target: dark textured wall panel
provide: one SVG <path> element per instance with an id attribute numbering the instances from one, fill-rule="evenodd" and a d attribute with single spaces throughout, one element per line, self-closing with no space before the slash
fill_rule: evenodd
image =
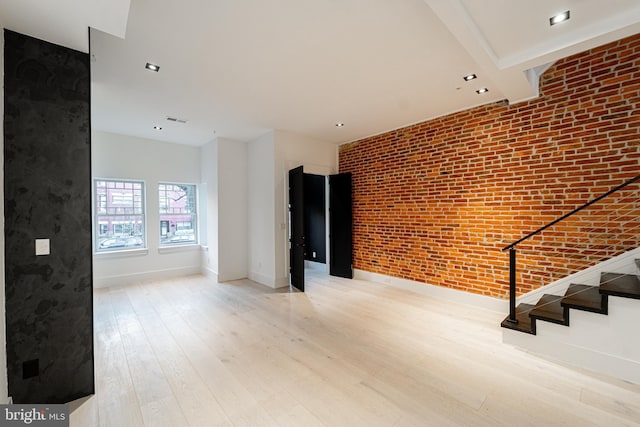
<path id="1" fill-rule="evenodd" d="M 5 30 L 5 115 L 4 119 L 6 314 L 8 379 L 9 393 L 17 403 L 63 403 L 94 392 L 92 292 L 90 134 L 89 55 Z M 35 256 L 35 242 L 36 238 L 50 238 L 50 256 Z M 38 365 L 34 376 L 25 379 L 24 363 L 38 359 Z"/>

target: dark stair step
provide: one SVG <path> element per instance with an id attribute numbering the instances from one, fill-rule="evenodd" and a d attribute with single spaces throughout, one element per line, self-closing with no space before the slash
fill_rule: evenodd
<path id="1" fill-rule="evenodd" d="M 562 306 L 561 302 L 563 298 L 562 296 L 548 294 L 544 294 L 529 314 L 533 321 L 542 320 L 562 325 L 569 326 L 569 308 Z"/>
<path id="2" fill-rule="evenodd" d="M 535 335 L 535 321 L 533 321 L 529 315 L 530 311 L 536 306 L 530 304 L 520 303 L 516 308 L 516 318 L 519 322 L 517 324 L 513 324 L 508 321 L 510 317 L 504 319 L 501 324 L 502 327 L 518 331 Z"/>
<path id="3" fill-rule="evenodd" d="M 601 273 L 600 293 L 602 294 L 623 297 L 636 299 L 640 299 L 640 279 L 635 275 L 631 274 L 609 273 Z"/>
<path id="4" fill-rule="evenodd" d="M 571 284 L 567 290 L 561 302 L 562 307 L 570 308 L 602 314 L 607 314 L 608 308 L 608 300 L 606 294 L 600 294 L 599 287 L 577 284 Z"/>

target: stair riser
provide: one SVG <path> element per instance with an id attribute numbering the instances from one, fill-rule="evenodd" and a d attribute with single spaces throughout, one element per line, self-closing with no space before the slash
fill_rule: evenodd
<path id="1" fill-rule="evenodd" d="M 599 314 L 606 315 L 608 314 L 608 308 L 605 303 L 605 307 L 601 309 L 596 309 L 587 307 L 570 305 L 563 304 L 563 307 L 567 307 L 565 308 L 572 309 L 582 311 Z"/>
<path id="2" fill-rule="evenodd" d="M 542 318 L 544 317 L 531 316 L 532 320 L 537 321 L 535 322 L 542 321 L 552 323 L 565 326 L 569 326 L 569 322 L 568 318 L 566 321 L 561 321 L 554 319 Z"/>
<path id="3" fill-rule="evenodd" d="M 607 292 L 602 294 L 609 296 L 614 296 L 624 298 L 640 300 L 640 295 L 631 294 L 617 293 L 611 292 Z"/>

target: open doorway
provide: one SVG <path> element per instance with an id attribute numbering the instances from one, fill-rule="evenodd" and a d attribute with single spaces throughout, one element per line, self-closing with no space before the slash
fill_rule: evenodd
<path id="1" fill-rule="evenodd" d="M 327 263 L 328 231 L 328 214 L 327 209 L 328 181 L 326 176 L 304 173 L 304 233 L 306 241 L 306 245 L 304 254 L 305 264 L 305 271 L 314 274 L 329 274 Z"/>
<path id="2" fill-rule="evenodd" d="M 304 167 L 300 166 L 289 171 L 289 215 L 290 269 L 291 285 L 304 292 L 306 268 L 310 273 L 323 272 L 335 276 L 349 278 L 353 278 L 352 257 L 352 221 L 351 174 L 340 174 L 327 176 L 306 174 L 302 171 Z"/>

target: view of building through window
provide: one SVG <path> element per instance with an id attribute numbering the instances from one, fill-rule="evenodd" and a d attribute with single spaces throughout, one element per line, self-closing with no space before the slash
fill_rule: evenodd
<path id="1" fill-rule="evenodd" d="M 144 228 L 145 222 L 144 183 L 139 181 L 105 180 L 95 180 L 94 196 L 95 204 L 95 219 L 96 231 L 95 248 L 96 252 L 140 248 L 145 246 L 145 239 Z"/>
<path id="2" fill-rule="evenodd" d="M 196 185 L 184 184 L 161 183 L 158 187 L 160 223 L 160 245 L 167 245 L 193 243 L 197 243 L 196 224 L 197 224 L 196 209 Z"/>

